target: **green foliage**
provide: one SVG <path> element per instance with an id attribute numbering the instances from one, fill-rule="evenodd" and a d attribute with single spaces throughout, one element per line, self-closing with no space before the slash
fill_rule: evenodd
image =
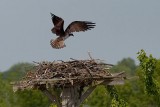
<path id="1" fill-rule="evenodd" d="M 120 86 L 116 86 L 116 88 L 118 91 L 118 95 L 122 98 L 123 98 L 124 101 L 126 101 L 129 107 L 148 107 L 149 105 L 153 106 L 157 105 L 156 104 L 152 96 L 149 97 L 146 93 L 145 95 L 144 87 L 143 83 L 140 81 L 138 80 L 140 79 L 132 79 L 130 80 L 126 80 L 124 85 Z"/>
<path id="2" fill-rule="evenodd" d="M 14 93 L 12 89 L 12 86 L 10 85 L 10 81 L 15 81 L 20 79 L 29 69 L 33 68 L 33 65 L 28 63 L 20 63 L 13 66 L 7 71 L 3 73 L 0 74 L 0 107 L 48 107 L 50 103 L 47 98 L 47 97 L 43 95 L 40 91 L 34 90 L 32 91 L 26 90 L 22 92 L 21 91 Z"/>
<path id="3" fill-rule="evenodd" d="M 145 86 L 146 90 L 147 93 L 151 95 L 159 95 L 159 88 L 157 84 L 158 83 L 153 77 L 153 75 L 155 71 L 157 60 L 150 55 L 149 57 L 147 56 L 144 50 L 140 50 L 142 51 L 138 52 L 139 55 L 138 58 L 140 62 L 140 66 L 142 70 L 143 75 L 139 76 L 144 79 Z"/>
<path id="4" fill-rule="evenodd" d="M 160 68 L 159 62 L 156 58 L 153 58 L 151 54 L 148 57 L 146 54 L 144 50 L 140 50 L 142 51 L 138 52 L 139 55 L 138 58 L 140 62 L 140 66 L 142 70 L 141 71 L 139 74 L 139 75 L 141 79 L 142 80 L 143 80 L 145 88 L 146 93 L 151 96 L 153 96 L 154 100 L 156 101 L 159 106 L 160 106 L 160 86 L 157 80 L 156 79 L 158 75 L 154 75 L 157 74 L 159 74 L 160 69 L 156 69 L 159 68 Z M 159 64 L 157 64 L 158 62 Z"/>
<path id="5" fill-rule="evenodd" d="M 113 71 L 111 72 L 116 72 L 125 71 L 127 75 L 127 76 L 131 76 L 135 74 L 135 71 L 137 67 L 135 64 L 135 61 L 133 59 L 129 58 L 126 58 L 122 59 L 122 61 L 119 61 L 118 64 L 111 69 Z"/>
<path id="6" fill-rule="evenodd" d="M 10 81 L 14 81 L 19 80 L 25 75 L 27 71 L 33 69 L 33 64 L 29 63 L 19 63 L 14 65 L 11 67 L 11 68 L 3 73 L 3 79 Z"/>
<path id="7" fill-rule="evenodd" d="M 40 91 L 36 90 L 23 90 L 25 91 L 20 91 L 16 92 L 16 96 L 18 103 L 19 106 L 22 107 L 48 107 L 50 103 L 49 102 L 46 96 L 43 95 Z"/>
<path id="8" fill-rule="evenodd" d="M 10 94 L 7 92 L 5 91 L 9 89 L 7 88 L 9 87 L 6 82 L 2 80 L 2 73 L 0 73 L 0 107 L 10 107 L 10 104 L 8 103 L 10 100 L 10 96 L 9 98 Z"/>
<path id="9" fill-rule="evenodd" d="M 88 105 L 92 107 L 106 107 L 110 105 L 110 101 L 112 101 L 108 99 L 111 99 L 109 97 L 111 96 L 108 96 L 108 92 L 106 90 L 104 86 L 97 86 L 97 87 L 94 91 L 87 99 L 84 103 L 84 105 Z"/>
<path id="10" fill-rule="evenodd" d="M 108 91 L 110 96 L 112 99 L 111 103 L 111 107 L 127 107 L 127 103 L 121 98 L 119 97 L 118 92 L 115 86 L 106 86 L 107 91 Z"/>
<path id="11" fill-rule="evenodd" d="M 57 107 L 57 105 L 53 104 L 52 104 L 48 107 Z"/>

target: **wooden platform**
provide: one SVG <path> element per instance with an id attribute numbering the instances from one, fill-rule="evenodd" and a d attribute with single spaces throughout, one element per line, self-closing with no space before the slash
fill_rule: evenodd
<path id="1" fill-rule="evenodd" d="M 17 91 L 20 90 L 22 91 L 26 89 L 38 89 L 42 91 L 53 103 L 57 104 L 58 107 L 79 107 L 82 102 L 87 98 L 96 87 L 98 85 L 117 85 L 124 84 L 125 73 L 124 72 L 116 73 L 110 73 L 110 68 L 114 65 L 103 63 L 98 60 L 77 60 L 71 59 L 73 60 L 65 62 L 63 61 L 43 62 L 38 63 L 36 62 L 35 68 L 27 73 L 25 77 L 20 81 L 12 82 L 13 87 L 13 91 Z M 61 95 L 56 95 L 55 91 L 53 90 L 57 89 L 61 90 Z M 88 89 L 84 91 L 84 88 Z"/>

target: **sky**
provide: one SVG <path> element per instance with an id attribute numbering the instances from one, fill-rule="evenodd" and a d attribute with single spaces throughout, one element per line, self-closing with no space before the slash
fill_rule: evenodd
<path id="1" fill-rule="evenodd" d="M 89 59 L 88 52 L 90 52 L 93 58 L 98 59 L 105 60 L 106 63 L 110 63 L 115 64 L 119 61 L 123 59 L 128 57 L 133 58 L 137 63 L 137 52 L 143 49 L 148 53 L 146 54 L 152 54 L 155 58 L 160 58 L 160 0 L 94 0 L 1 0 L 0 3 L 0 71 L 4 71 L 8 70 L 11 66 L 17 63 L 24 62 L 28 62 L 32 63 L 34 61 L 38 62 L 41 61 L 70 60 L 70 58 L 81 59 Z M 66 47 L 60 50 L 54 49 L 50 46 L 50 40 L 56 38 L 56 34 L 52 34 L 51 29 L 53 26 L 51 19 L 50 12 L 64 19 L 64 29 L 73 21 L 91 21 L 96 23 L 96 27 L 93 29 L 86 32 L 74 33 L 75 36 L 70 38 L 65 41 Z"/>

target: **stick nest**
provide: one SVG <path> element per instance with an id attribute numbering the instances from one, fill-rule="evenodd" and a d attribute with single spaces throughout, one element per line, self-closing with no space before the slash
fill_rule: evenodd
<path id="1" fill-rule="evenodd" d="M 77 60 L 73 59 L 70 61 L 65 61 L 67 62 L 62 61 L 46 62 L 45 61 L 38 63 L 40 62 L 35 62 L 35 64 L 36 64 L 34 69 L 28 72 L 27 73 L 23 79 L 23 80 L 16 83 L 16 88 L 18 87 L 19 89 L 34 88 L 40 87 L 42 85 L 49 83 L 53 86 L 58 87 L 65 87 L 73 85 L 77 85 L 82 84 L 86 86 L 86 85 L 90 85 L 93 81 L 94 80 L 99 80 L 111 75 L 109 72 L 109 69 L 113 66 L 110 64 L 106 64 L 99 60 Z"/>

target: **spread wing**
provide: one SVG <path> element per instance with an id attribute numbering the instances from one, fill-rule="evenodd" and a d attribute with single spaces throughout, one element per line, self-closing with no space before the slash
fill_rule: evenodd
<path id="1" fill-rule="evenodd" d="M 54 26 L 62 26 L 63 27 L 64 20 L 61 18 L 51 13 L 50 12 L 52 19 L 52 23 L 53 21 Z"/>
<path id="2" fill-rule="evenodd" d="M 73 32 L 77 32 L 90 30 L 95 27 L 95 23 L 94 23 L 87 21 L 75 21 L 73 22 L 67 27 L 65 31 L 66 35 L 69 34 L 71 34 Z"/>

